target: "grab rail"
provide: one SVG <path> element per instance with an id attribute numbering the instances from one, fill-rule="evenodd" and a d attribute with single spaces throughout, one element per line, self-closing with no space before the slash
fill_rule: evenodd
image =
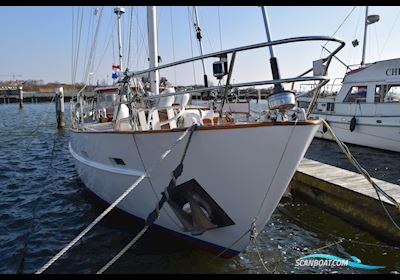
<path id="1" fill-rule="evenodd" d="M 277 45 L 306 41 L 330 41 L 340 43 L 340 45 L 327 57 L 333 57 L 338 51 L 344 47 L 345 43 L 344 41 L 338 38 L 329 36 L 305 36 L 301 37 L 296 37 L 255 44 L 239 47 L 229 49 L 208 54 L 191 58 L 181 60 L 156 67 L 149 68 L 145 70 L 137 71 L 129 71 L 125 73 L 125 77 L 130 77 L 166 68 L 199 60 L 207 58 L 218 57 L 225 54 L 229 54 L 234 52 L 238 52 L 270 46 Z M 123 79 L 124 77 L 120 78 Z"/>

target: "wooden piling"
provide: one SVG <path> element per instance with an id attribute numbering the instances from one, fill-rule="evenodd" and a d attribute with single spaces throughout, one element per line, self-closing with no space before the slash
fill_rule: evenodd
<path id="1" fill-rule="evenodd" d="M 19 97 L 19 106 L 21 110 L 23 107 L 23 90 L 22 86 L 20 86 L 18 87 Z"/>
<path id="2" fill-rule="evenodd" d="M 64 96 L 63 87 L 59 87 L 56 91 L 55 103 L 56 105 L 56 112 L 57 128 L 64 128 L 65 124 L 64 119 Z"/>

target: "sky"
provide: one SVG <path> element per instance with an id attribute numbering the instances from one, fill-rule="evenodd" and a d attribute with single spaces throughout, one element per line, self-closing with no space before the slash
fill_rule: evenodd
<path id="1" fill-rule="evenodd" d="M 47 7 L 16 7 L 0 7 L 0 38 L 0 80 L 9 80 L 13 74 L 19 79 L 35 79 L 47 82 L 62 82 L 71 83 L 75 75 L 75 82 L 112 82 L 111 78 L 112 64 L 118 64 L 118 48 L 115 15 L 111 6 L 101 7 L 88 6 L 82 7 L 63 6 Z M 294 37 L 312 35 L 336 36 L 345 41 L 346 45 L 337 56 L 347 64 L 358 64 L 361 60 L 365 11 L 365 6 L 267 6 L 272 40 Z M 202 41 L 205 54 L 230 48 L 259 43 L 267 41 L 262 14 L 260 7 L 244 6 L 198 6 L 199 21 L 203 37 Z M 157 8 L 158 28 L 158 45 L 163 64 L 199 55 L 199 48 L 188 12 L 193 7 L 181 6 L 161 6 Z M 380 14 L 380 21 L 368 27 L 366 62 L 399 57 L 400 6 L 369 6 L 369 14 Z M 132 70 L 141 70 L 148 67 L 146 6 L 124 7 L 126 12 L 122 17 L 122 29 L 124 62 Z M 274 51 L 277 58 L 282 79 L 293 77 L 312 67 L 312 61 L 328 53 L 321 51 L 323 42 L 306 42 L 274 47 Z M 270 56 L 267 48 L 237 53 L 232 79 L 234 83 L 271 79 L 269 60 Z M 161 70 L 161 76 L 167 77 L 169 81 L 176 85 L 201 84 L 203 73 L 200 62 L 180 66 L 175 69 Z M 346 68 L 334 59 L 328 72 L 331 79 L 343 77 Z M 205 60 L 207 73 L 211 82 L 217 85 L 218 81 L 212 76 L 212 63 L 215 59 Z M 95 27 L 99 23 L 98 35 L 94 45 Z M 335 48 L 335 43 L 330 43 L 325 46 L 331 51 Z M 351 43 L 356 38 L 361 44 L 354 48 Z M 87 67 L 87 65 L 92 52 L 93 64 Z M 77 67 L 72 67 L 74 59 Z"/>

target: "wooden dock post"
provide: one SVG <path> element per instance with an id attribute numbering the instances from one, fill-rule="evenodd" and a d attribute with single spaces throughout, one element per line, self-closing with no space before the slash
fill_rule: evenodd
<path id="1" fill-rule="evenodd" d="M 56 89 L 56 96 L 55 98 L 56 110 L 57 128 L 64 128 L 65 124 L 64 119 L 64 98 L 63 87 L 59 87 L 57 91 Z"/>
<path id="2" fill-rule="evenodd" d="M 23 90 L 22 86 L 20 86 L 18 87 L 19 97 L 19 106 L 21 110 L 23 107 Z"/>

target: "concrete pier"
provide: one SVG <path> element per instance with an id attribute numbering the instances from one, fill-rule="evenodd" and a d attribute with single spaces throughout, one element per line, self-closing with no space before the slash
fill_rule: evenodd
<path id="1" fill-rule="evenodd" d="M 326 164 L 304 158 L 296 172 L 291 183 L 293 194 L 298 195 L 304 199 L 362 228 L 391 243 L 400 245 L 400 230 L 396 228 L 385 213 L 374 189 L 363 175 Z M 397 201 L 400 202 L 400 186 L 373 178 L 377 185 Z M 395 205 L 380 194 L 381 199 L 389 212 L 397 223 L 400 224 L 400 209 L 397 209 Z"/>

